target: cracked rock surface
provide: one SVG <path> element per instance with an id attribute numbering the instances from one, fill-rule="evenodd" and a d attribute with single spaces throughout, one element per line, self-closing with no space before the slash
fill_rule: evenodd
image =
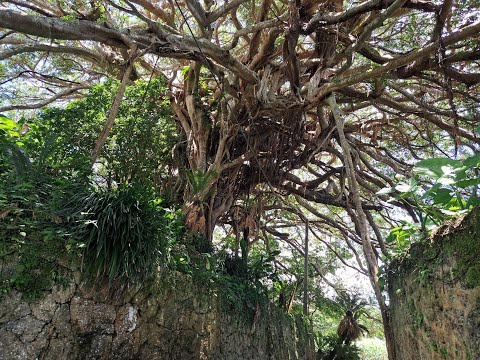
<path id="1" fill-rule="evenodd" d="M 36 359 L 151 359 L 173 360 L 206 359 L 216 360 L 233 359 L 285 360 L 303 359 L 306 343 L 314 344 L 301 321 L 290 317 L 274 306 L 263 311 L 255 321 L 220 305 L 219 297 L 194 285 L 188 276 L 181 274 L 173 274 L 175 286 L 155 290 L 138 288 L 112 293 L 106 285 L 85 286 L 74 280 L 68 287 L 56 287 L 33 303 L 26 302 L 20 293 L 13 291 L 2 299 L 0 306 L 0 357 L 5 360 Z"/>
<path id="2" fill-rule="evenodd" d="M 393 327 L 397 360 L 415 360 L 419 359 L 438 360 L 480 360 L 480 248 L 479 244 L 480 234 L 480 207 L 463 219 L 459 218 L 438 229 L 436 234 L 429 242 L 418 243 L 411 247 L 409 257 L 392 263 L 389 269 L 389 294 L 391 310 L 391 320 Z"/>

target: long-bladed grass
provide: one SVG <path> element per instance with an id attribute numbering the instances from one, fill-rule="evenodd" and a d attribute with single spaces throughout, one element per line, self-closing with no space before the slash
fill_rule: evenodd
<path id="1" fill-rule="evenodd" d="M 119 277 L 126 278 L 130 280 L 143 280 L 151 276 L 158 268 L 167 246 L 175 236 L 174 225 L 159 201 L 153 198 L 152 193 L 140 187 L 126 186 L 113 190 L 100 190 L 78 197 L 77 225 L 75 231 L 84 255 L 84 266 L 87 272 L 98 277 L 105 276 L 111 281 Z"/>

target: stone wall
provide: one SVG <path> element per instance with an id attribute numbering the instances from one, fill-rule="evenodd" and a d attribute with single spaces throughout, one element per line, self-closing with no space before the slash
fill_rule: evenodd
<path id="1" fill-rule="evenodd" d="M 478 209 L 462 220 L 459 220 L 441 228 L 429 243 L 417 244 L 413 246 L 407 259 L 393 263 L 389 270 L 389 293 L 391 305 L 391 317 L 394 331 L 397 360 L 417 360 L 421 359 L 436 360 L 452 359 L 473 360 L 480 360 L 480 213 Z"/>
<path id="2" fill-rule="evenodd" d="M 80 281 L 73 281 L 67 288 L 56 287 L 33 303 L 26 302 L 20 293 L 14 291 L 4 297 L 0 304 L 0 357 L 5 360 L 22 359 L 154 359 L 170 360 L 209 359 L 214 360 L 245 359 L 274 360 L 303 359 L 306 342 L 312 341 L 301 320 L 293 318 L 274 306 L 265 306 L 254 313 L 252 318 L 225 304 L 217 293 L 194 286 L 190 277 L 182 274 L 172 274 L 162 280 L 162 287 L 151 287 L 156 290 L 134 289 L 116 293 L 108 290 L 107 286 L 88 287 L 80 285 Z"/>

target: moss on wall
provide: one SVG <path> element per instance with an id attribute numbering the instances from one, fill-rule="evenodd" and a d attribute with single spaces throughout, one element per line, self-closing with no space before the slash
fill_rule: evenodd
<path id="1" fill-rule="evenodd" d="M 464 218 L 452 222 L 440 228 L 432 238 L 427 241 L 413 245 L 407 258 L 393 262 L 389 268 L 388 279 L 388 287 L 391 309 L 391 318 L 394 331 L 397 356 L 399 360 L 435 359 L 480 359 L 480 209 L 476 209 Z"/>
<path id="2" fill-rule="evenodd" d="M 70 285 L 66 287 L 56 285 L 34 301 L 26 301 L 22 294 L 15 290 L 6 295 L 0 303 L 0 354 L 11 360 L 28 359 L 104 359 L 220 360 L 228 359 L 291 360 L 305 359 L 305 350 L 310 351 L 307 359 L 313 359 L 313 341 L 306 325 L 301 319 L 291 317 L 275 306 L 266 303 L 253 313 L 241 311 L 241 306 L 236 306 L 225 300 L 219 292 L 194 283 L 190 275 L 178 273 L 170 273 L 154 284 L 114 291 L 105 284 L 83 285 L 80 281 L 80 273 L 73 273 Z"/>

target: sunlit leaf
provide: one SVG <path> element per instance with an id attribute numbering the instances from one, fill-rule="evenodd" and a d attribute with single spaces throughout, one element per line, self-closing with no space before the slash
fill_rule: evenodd
<path id="1" fill-rule="evenodd" d="M 455 171 L 455 169 L 450 166 L 441 166 L 441 170 L 444 175 L 445 176 L 452 175 Z"/>
<path id="2" fill-rule="evenodd" d="M 448 158 L 434 158 L 432 159 L 427 159 L 419 161 L 414 167 L 414 171 L 416 174 L 428 176 L 435 178 L 439 178 L 444 175 L 442 167 L 449 166 L 454 168 L 458 168 L 462 166 L 462 161 L 455 160 Z"/>
<path id="3" fill-rule="evenodd" d="M 382 189 L 377 192 L 376 191 L 376 195 L 383 195 L 391 193 L 395 191 L 395 188 L 393 187 L 386 187 Z"/>
<path id="4" fill-rule="evenodd" d="M 442 177 L 437 181 L 443 185 L 451 185 L 455 183 L 455 180 L 449 177 Z"/>
<path id="5" fill-rule="evenodd" d="M 395 189 L 401 193 L 409 193 L 413 191 L 414 189 L 414 185 L 405 183 L 401 183 L 397 185 L 396 184 Z"/>

